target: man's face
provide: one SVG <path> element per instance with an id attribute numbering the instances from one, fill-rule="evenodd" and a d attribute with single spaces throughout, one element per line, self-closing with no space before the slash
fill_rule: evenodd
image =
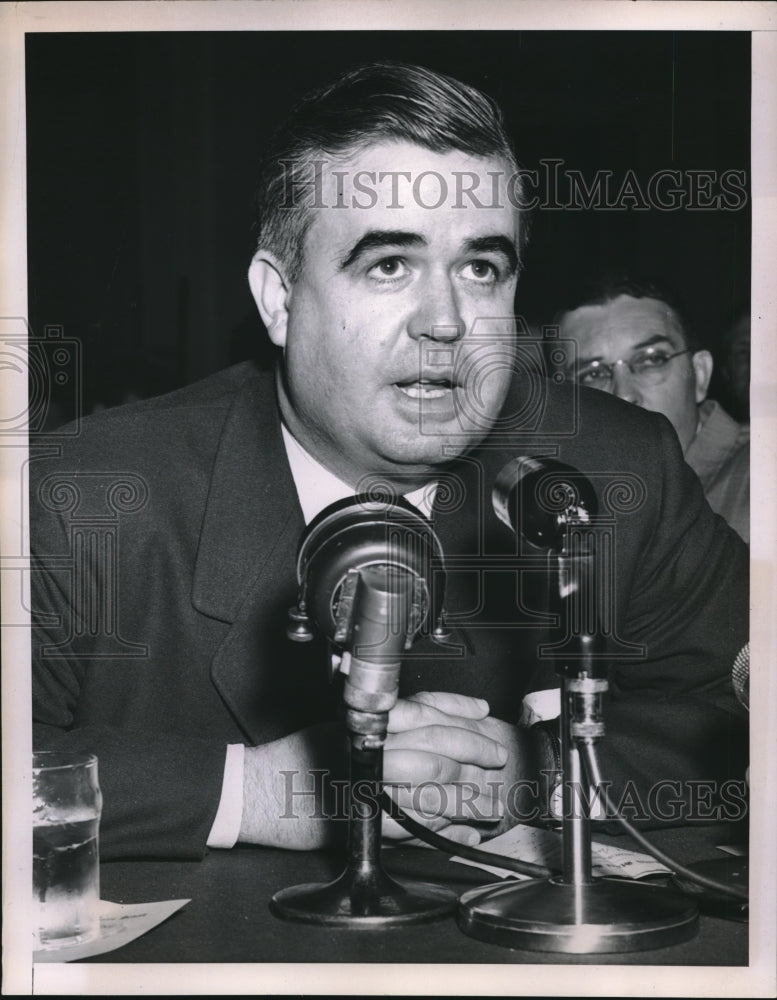
<path id="1" fill-rule="evenodd" d="M 290 430 L 317 459 L 354 487 L 371 473 L 382 474 L 406 491 L 438 465 L 463 452 L 484 437 L 501 408 L 512 375 L 514 297 L 517 275 L 518 216 L 505 194 L 510 168 L 500 160 L 475 157 L 462 152 L 435 153 L 410 143 L 386 141 L 332 166 L 340 175 L 324 172 L 323 207 L 317 208 L 305 239 L 301 276 L 288 288 L 283 311 L 269 327 L 271 338 L 285 350 L 280 408 Z M 461 191 L 462 187 L 476 191 L 477 202 Z"/>
<path id="2" fill-rule="evenodd" d="M 561 335 L 577 342 L 577 381 L 605 390 L 627 401 L 665 415 L 674 426 L 685 452 L 696 434 L 698 419 L 698 404 L 705 399 L 711 371 L 711 357 L 707 351 L 685 353 L 687 346 L 679 321 L 671 308 L 659 300 L 622 295 L 602 305 L 586 305 L 564 314 L 560 326 Z M 646 369 L 642 375 L 631 372 L 627 364 L 614 364 L 619 360 L 626 362 L 650 356 L 651 352 L 675 356 L 658 370 Z M 585 375 L 594 361 L 613 366 L 613 378 L 609 380 Z"/>

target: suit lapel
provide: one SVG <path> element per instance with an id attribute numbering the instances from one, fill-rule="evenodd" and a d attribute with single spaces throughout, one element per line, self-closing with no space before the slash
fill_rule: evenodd
<path id="1" fill-rule="evenodd" d="M 253 741 L 272 739 L 284 729 L 284 720 L 277 717 L 277 672 L 285 673 L 284 654 L 290 652 L 283 643 L 288 605 L 294 601 L 296 552 L 305 525 L 283 444 L 272 377 L 268 375 L 248 381 L 236 398 L 224 427 L 218 450 L 197 553 L 192 594 L 195 609 L 230 626 L 210 665 L 212 681 L 247 735 Z"/>
<path id="2" fill-rule="evenodd" d="M 305 525 L 283 445 L 272 377 L 268 376 L 248 381 L 240 391 L 227 418 L 215 461 L 196 560 L 192 597 L 195 608 L 202 613 L 226 622 L 234 622 L 248 592 L 263 588 L 273 577 L 278 561 L 288 555 L 289 535 L 293 536 L 294 545 Z"/>

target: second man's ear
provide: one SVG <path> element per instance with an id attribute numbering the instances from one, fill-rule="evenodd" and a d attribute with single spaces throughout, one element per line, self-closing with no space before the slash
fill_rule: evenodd
<path id="1" fill-rule="evenodd" d="M 691 355 L 695 384 L 695 400 L 698 405 L 706 399 L 713 368 L 713 359 L 711 353 L 706 350 L 700 350 L 695 352 Z"/>
<path id="2" fill-rule="evenodd" d="M 273 255 L 265 251 L 258 251 L 252 261 L 248 271 L 249 286 L 263 322 L 274 345 L 285 349 L 287 332 L 289 287 L 285 277 L 284 269 Z"/>

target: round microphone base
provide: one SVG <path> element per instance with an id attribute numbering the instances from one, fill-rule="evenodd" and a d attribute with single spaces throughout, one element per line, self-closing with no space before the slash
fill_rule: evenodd
<path id="1" fill-rule="evenodd" d="M 512 949 L 576 954 L 607 953 L 648 950 L 682 942 L 693 937 L 698 931 L 698 907 L 668 888 L 602 878 L 580 886 L 566 884 L 556 879 L 501 883 L 468 891 L 461 897 L 457 918 L 460 929 L 469 936 Z"/>
<path id="2" fill-rule="evenodd" d="M 398 882 L 381 870 L 371 873 L 367 882 L 347 870 L 333 883 L 312 883 L 295 886 L 280 891 L 273 896 L 270 905 L 271 913 L 282 919 L 303 923 L 360 929 L 379 928 L 429 922 L 451 916 L 456 909 L 457 897 L 453 892 L 431 884 L 416 882 Z"/>

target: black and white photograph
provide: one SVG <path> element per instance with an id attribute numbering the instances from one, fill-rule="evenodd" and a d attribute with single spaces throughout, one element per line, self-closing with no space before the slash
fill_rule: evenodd
<path id="1" fill-rule="evenodd" d="M 775 988 L 775 883 L 777 368 L 777 4 L 721 3 L 411 3 L 314 0 L 3 5 L 4 241 L 1 326 L 4 992 L 20 995 L 207 994 L 773 996 Z"/>

